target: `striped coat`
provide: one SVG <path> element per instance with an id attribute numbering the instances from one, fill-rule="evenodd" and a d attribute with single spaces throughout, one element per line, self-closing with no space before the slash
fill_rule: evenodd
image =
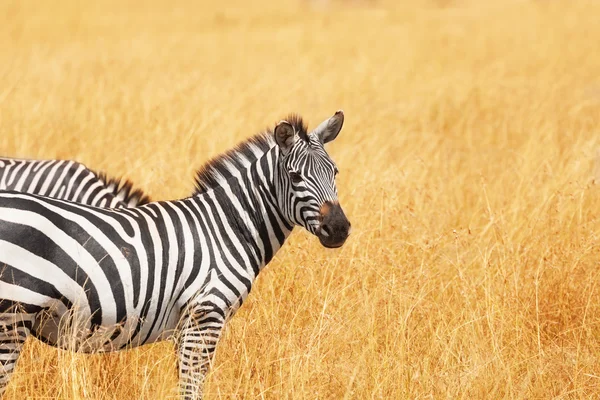
<path id="1" fill-rule="evenodd" d="M 140 190 L 134 189 L 130 182 L 112 178 L 108 178 L 105 174 L 92 171 L 82 164 L 74 161 L 64 160 L 35 160 L 8 158 L 0 158 L 0 190 L 10 190 L 40 195 L 87 204 L 94 206 L 111 208 L 120 207 L 131 207 L 147 203 L 150 199 Z"/>
<path id="2" fill-rule="evenodd" d="M 255 136 L 209 163 L 198 172 L 196 192 L 187 199 L 150 203 L 136 208 L 106 209 L 14 192 L 0 193 L 0 265 L 4 266 L 0 273 L 0 351 L 4 374 L 0 373 L 0 393 L 4 390 L 26 337 L 33 335 L 54 346 L 88 352 L 117 350 L 171 338 L 177 339 L 181 392 L 185 399 L 200 398 L 204 378 L 224 324 L 246 299 L 258 274 L 284 243 L 295 225 L 304 227 L 326 247 L 340 247 L 350 234 L 350 224 L 339 205 L 335 183 L 337 168 L 324 149 L 324 144 L 334 139 L 342 128 L 343 114 L 339 111 L 309 134 L 300 118 L 293 117 L 281 122 L 271 131 Z"/>

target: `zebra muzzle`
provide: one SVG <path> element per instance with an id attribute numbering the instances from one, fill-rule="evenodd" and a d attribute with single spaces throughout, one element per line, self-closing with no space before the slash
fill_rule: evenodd
<path id="1" fill-rule="evenodd" d="M 335 248 L 340 247 L 344 244 L 350 233 L 351 225 L 338 202 L 333 202 L 327 201 L 321 206 L 320 213 L 320 225 L 316 232 L 317 235 L 322 245 L 328 248 Z"/>

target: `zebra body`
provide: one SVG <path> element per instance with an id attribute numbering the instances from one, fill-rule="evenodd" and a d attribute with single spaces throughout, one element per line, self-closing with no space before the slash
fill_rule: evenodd
<path id="1" fill-rule="evenodd" d="M 135 208 L 107 209 L 15 192 L 0 193 L 0 294 L 0 394 L 4 390 L 24 339 L 31 334 L 52 345 L 86 352 L 119 350 L 173 337 L 178 341 L 181 392 L 187 400 L 200 397 L 203 380 L 225 321 L 232 316 L 248 295 L 259 272 L 272 258 L 297 224 L 319 237 L 322 244 L 328 247 L 340 247 L 349 234 L 350 225 L 338 204 L 334 180 L 336 168 L 322 146 L 337 135 L 343 123 L 343 114 L 339 111 L 309 135 L 300 119 L 279 122 L 274 131 L 253 138 L 208 164 L 198 173 L 196 193 L 188 199 L 151 203 Z"/>
<path id="2" fill-rule="evenodd" d="M 78 162 L 67 160 L 34 160 L 10 158 L 0 158 L 0 190 L 11 190 L 78 202 L 94 206 L 111 208 L 122 207 L 132 207 L 146 203 L 150 200 L 141 191 L 133 189 L 130 182 L 108 177 L 102 173 L 98 174 Z"/>

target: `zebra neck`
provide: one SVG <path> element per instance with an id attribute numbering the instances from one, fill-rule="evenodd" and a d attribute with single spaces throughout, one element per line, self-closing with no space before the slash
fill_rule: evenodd
<path id="1" fill-rule="evenodd" d="M 279 152 L 275 148 L 271 150 L 249 167 L 246 173 L 238 179 L 241 198 L 243 198 L 249 221 L 253 227 L 254 236 L 257 243 L 261 261 L 258 270 L 260 270 L 269 263 L 276 253 L 282 246 L 291 233 L 294 225 L 281 212 L 277 195 L 277 169 Z"/>
<path id="2" fill-rule="evenodd" d="M 282 246 L 294 227 L 283 215 L 278 204 L 276 185 L 277 179 L 276 171 L 278 152 L 272 148 L 253 163 L 244 168 L 234 171 L 229 171 L 230 175 L 219 182 L 219 186 L 209 191 L 199 194 L 203 198 L 215 203 L 222 210 L 220 223 L 230 239 L 234 252 L 244 252 L 239 256 L 251 264 L 243 267 L 252 270 L 254 277 L 269 263 L 275 254 Z"/>

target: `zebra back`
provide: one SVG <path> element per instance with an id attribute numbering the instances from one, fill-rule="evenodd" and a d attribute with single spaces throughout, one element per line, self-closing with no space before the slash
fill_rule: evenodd
<path id="1" fill-rule="evenodd" d="M 77 202 L 100 207 L 118 208 L 123 207 L 134 207 L 151 201 L 140 189 L 135 189 L 130 181 L 117 178 L 110 178 L 104 173 L 97 173 L 79 162 L 68 160 L 36 160 L 9 158 L 0 158 L 0 190 L 12 190 Z"/>

